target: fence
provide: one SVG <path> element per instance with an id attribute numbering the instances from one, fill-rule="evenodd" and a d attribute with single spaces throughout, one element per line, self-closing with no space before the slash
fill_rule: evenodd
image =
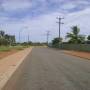
<path id="1" fill-rule="evenodd" d="M 86 51 L 90 52 L 90 44 L 62 44 L 59 46 L 53 46 L 53 47 L 62 49 L 67 50 L 73 50 L 82 51 Z"/>

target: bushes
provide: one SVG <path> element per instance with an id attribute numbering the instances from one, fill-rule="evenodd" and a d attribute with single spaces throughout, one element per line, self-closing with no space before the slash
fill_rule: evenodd
<path id="1" fill-rule="evenodd" d="M 0 46 L 5 45 L 3 46 L 7 46 L 9 44 L 8 40 L 7 40 L 4 38 L 0 38 Z"/>
<path id="2" fill-rule="evenodd" d="M 6 34 L 5 33 L 4 31 L 0 31 L 0 46 L 3 45 L 5 46 L 9 45 L 13 45 L 15 42 L 15 36 L 14 35 L 10 35 Z"/>
<path id="3" fill-rule="evenodd" d="M 69 50 L 84 51 L 89 51 L 90 53 L 90 44 L 62 44 L 62 49 Z"/>
<path id="4" fill-rule="evenodd" d="M 90 44 L 61 44 L 61 47 L 56 46 L 52 46 L 55 48 L 59 48 L 63 50 L 70 50 L 81 51 L 85 51 L 90 52 Z"/>

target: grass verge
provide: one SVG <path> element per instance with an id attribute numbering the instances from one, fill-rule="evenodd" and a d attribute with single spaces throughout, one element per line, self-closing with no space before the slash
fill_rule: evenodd
<path id="1" fill-rule="evenodd" d="M 26 46 L 22 46 L 18 45 L 19 46 L 0 46 L 0 52 L 5 52 L 13 50 L 24 50 L 22 49 L 26 48 Z"/>

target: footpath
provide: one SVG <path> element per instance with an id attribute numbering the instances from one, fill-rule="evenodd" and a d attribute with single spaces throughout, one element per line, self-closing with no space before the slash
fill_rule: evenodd
<path id="1" fill-rule="evenodd" d="M 25 49 L 14 54 L 10 55 L 7 57 L 0 60 L 0 90 L 2 89 L 4 85 L 5 85 L 12 75 L 20 65 L 25 59 L 27 56 L 32 50 L 32 48 L 29 48 Z"/>

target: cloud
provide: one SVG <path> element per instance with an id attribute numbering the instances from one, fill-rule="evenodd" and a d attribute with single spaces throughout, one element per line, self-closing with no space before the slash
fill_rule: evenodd
<path id="1" fill-rule="evenodd" d="M 68 13 L 74 12 L 78 10 L 78 11 L 83 10 L 88 7 L 90 6 L 90 1 L 88 0 L 1 0 L 0 5 L 1 6 L 0 9 L 0 14 L 1 12 L 0 16 L 3 15 L 7 15 L 7 16 L 12 18 L 10 19 L 15 18 L 23 18 L 29 15 L 29 16 L 34 17 L 44 14 L 57 12 Z"/>
<path id="2" fill-rule="evenodd" d="M 31 7 L 31 4 L 29 2 L 25 2 L 17 1 L 19 2 L 13 1 L 9 1 L 11 2 L 6 2 L 2 3 L 2 6 L 4 10 L 8 12 L 9 11 L 14 11 L 19 10 L 26 9 Z"/>
<path id="3" fill-rule="evenodd" d="M 86 35 L 90 34 L 90 29 L 89 31 L 90 22 L 89 24 L 90 18 L 90 9 L 88 5 L 90 4 L 87 0 L 77 0 L 73 1 L 71 0 L 67 0 L 67 2 L 66 4 L 65 2 L 66 0 L 49 0 L 48 2 L 45 0 L 36 0 L 38 1 L 32 0 L 33 1 L 29 0 L 10 0 L 12 1 L 8 0 L 10 1 L 5 1 L 1 2 L 3 3 L 2 5 L 5 11 L 1 11 L 0 14 L 0 28 L 6 31 L 8 33 L 17 35 L 16 36 L 18 42 L 18 35 L 20 30 L 22 30 L 22 41 L 27 40 L 27 35 L 29 32 L 30 34 L 30 39 L 34 41 L 46 41 L 46 37 L 45 34 L 47 30 L 50 30 L 52 35 L 50 36 L 50 40 L 54 38 L 54 37 L 58 37 L 58 24 L 55 22 L 59 21 L 55 18 L 58 16 L 61 16 L 65 18 L 62 22 L 64 22 L 64 25 L 61 26 L 61 36 L 64 37 L 65 37 L 66 33 L 71 31 L 70 27 L 74 25 L 78 25 L 81 29 L 81 34 L 86 34 Z M 76 7 L 81 8 L 82 6 L 83 4 L 83 9 L 77 11 Z M 72 11 L 69 11 L 73 9 L 73 13 Z M 29 28 L 24 28 L 27 27 Z M 17 4 L 17 8 L 16 6 Z M 26 38 L 24 38 L 25 36 Z M 21 17 L 23 18 L 20 18 Z"/>
<path id="4" fill-rule="evenodd" d="M 70 3 L 62 5 L 62 7 L 61 8 L 65 10 L 67 10 L 75 8 L 77 5 Z"/>
<path id="5" fill-rule="evenodd" d="M 27 40 L 27 35 L 29 32 L 30 34 L 30 39 L 34 41 L 46 41 L 46 37 L 45 34 L 47 30 L 51 30 L 50 31 L 52 35 L 50 36 L 50 40 L 54 38 L 54 37 L 58 37 L 58 24 L 55 22 L 59 21 L 55 18 L 60 15 L 61 16 L 65 16 L 61 13 L 55 12 L 54 13 L 43 15 L 38 17 L 31 20 L 30 21 L 30 17 L 26 17 L 21 20 L 9 22 L 8 21 L 6 17 L 7 22 L 5 22 L 5 17 L 3 21 L 4 21 L 4 22 L 2 26 L 3 29 L 7 30 L 7 33 L 15 34 L 17 38 L 17 42 L 18 40 L 18 34 L 21 29 L 22 31 L 22 42 L 23 40 Z M 68 14 L 67 15 L 65 18 L 62 22 L 64 22 L 64 25 L 61 26 L 61 36 L 64 38 L 66 34 L 66 33 L 71 31 L 70 27 L 75 26 L 73 25 L 77 25 L 79 26 L 81 30 L 81 34 L 86 34 L 86 35 L 90 34 L 90 22 L 89 24 L 90 18 L 90 9 L 86 9 L 82 11 L 81 11 Z M 24 28 L 27 27 L 29 28 Z M 26 38 L 24 38 L 25 36 Z"/>

